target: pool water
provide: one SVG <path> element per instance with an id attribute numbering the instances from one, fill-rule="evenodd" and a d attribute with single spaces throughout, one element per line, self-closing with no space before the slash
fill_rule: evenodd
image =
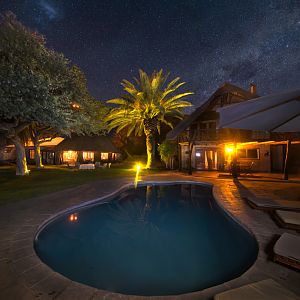
<path id="1" fill-rule="evenodd" d="M 134 295 L 171 295 L 195 291 L 219 284 L 239 276 L 253 264 L 257 257 L 258 247 L 254 237 L 224 212 L 214 200 L 210 186 L 191 184 L 175 184 L 171 185 L 150 185 L 124 191 L 109 202 L 79 209 L 68 214 L 62 215 L 47 224 L 37 235 L 35 241 L 35 248 L 39 258 L 54 270 L 75 281 L 105 290 Z"/>

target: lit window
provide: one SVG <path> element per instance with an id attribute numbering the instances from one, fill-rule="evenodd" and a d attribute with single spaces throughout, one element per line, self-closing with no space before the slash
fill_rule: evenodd
<path id="1" fill-rule="evenodd" d="M 29 158 L 32 160 L 34 160 L 35 150 L 29 150 Z"/>
<path id="2" fill-rule="evenodd" d="M 94 152 L 83 152 L 83 160 L 86 161 L 94 161 Z"/>
<path id="3" fill-rule="evenodd" d="M 108 160 L 108 153 L 101 153 L 101 160 Z"/>
<path id="4" fill-rule="evenodd" d="M 75 151 L 64 151 L 63 154 L 63 160 L 64 162 L 68 162 L 77 161 L 77 152 Z"/>

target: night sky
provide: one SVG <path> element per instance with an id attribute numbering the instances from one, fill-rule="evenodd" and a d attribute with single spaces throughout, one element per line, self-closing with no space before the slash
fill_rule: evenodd
<path id="1" fill-rule="evenodd" d="M 47 46 L 62 53 L 85 72 L 92 95 L 98 99 L 105 100 L 122 95 L 120 80 L 125 79 L 133 79 L 140 67 L 148 72 L 162 68 L 166 71 L 170 71 L 172 78 L 179 76 L 188 83 L 185 90 L 195 91 L 195 95 L 189 98 L 196 105 L 208 98 L 220 85 L 226 81 L 248 89 L 250 82 L 257 84 L 258 93 L 262 95 L 288 89 L 300 88 L 300 1 L 276 0 L 272 1 L 262 0 L 181 0 L 148 0 L 77 0 L 0 0 L 0 11 L 11 10 L 23 24 L 37 30 L 47 37 Z"/>

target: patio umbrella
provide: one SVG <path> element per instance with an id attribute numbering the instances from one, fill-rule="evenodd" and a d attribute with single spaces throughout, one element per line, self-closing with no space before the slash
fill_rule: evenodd
<path id="1" fill-rule="evenodd" d="M 300 132 L 300 89 L 296 90 L 290 91 L 261 97 L 218 109 L 220 115 L 219 128 L 234 128 L 252 130 L 257 130 L 273 132 Z M 288 155 L 288 150 L 290 142 L 288 140 L 286 155 L 284 173 L 284 179 L 288 179 L 287 167 Z"/>
<path id="2" fill-rule="evenodd" d="M 261 97 L 225 107 L 218 110 L 220 114 L 220 119 L 219 128 L 235 128 L 253 130 L 257 130 L 281 132 L 296 132 L 300 131 L 300 89 Z"/>

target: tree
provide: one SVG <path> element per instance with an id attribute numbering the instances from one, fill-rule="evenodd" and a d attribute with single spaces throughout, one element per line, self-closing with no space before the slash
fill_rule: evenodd
<path id="1" fill-rule="evenodd" d="M 172 123 L 167 119 L 173 117 L 181 119 L 183 117 L 181 110 L 192 105 L 189 101 L 179 100 L 194 93 L 188 92 L 175 95 L 175 91 L 184 84 L 184 82 L 178 83 L 179 77 L 166 84 L 169 75 L 163 75 L 162 69 L 158 72 L 154 71 L 150 78 L 143 70 L 139 70 L 139 79 L 135 79 L 136 85 L 124 79 L 121 84 L 127 94 L 119 98 L 109 100 L 106 102 L 118 105 L 118 107 L 112 109 L 106 118 L 108 125 L 108 130 L 115 128 L 117 132 L 126 128 L 128 137 L 132 134 L 139 135 L 145 134 L 146 138 L 147 160 L 146 168 L 151 168 L 152 166 L 154 155 L 155 137 L 156 133 L 160 133 L 160 127 L 162 122 L 172 128 Z"/>
<path id="2" fill-rule="evenodd" d="M 168 140 L 165 141 L 159 145 L 158 150 L 162 161 L 166 164 L 166 168 L 173 168 L 173 162 L 172 158 L 173 158 L 177 151 L 177 146 L 175 143 Z"/>
<path id="3" fill-rule="evenodd" d="M 134 155 L 143 155 L 145 154 L 144 147 L 145 141 L 144 136 L 127 136 L 127 132 L 126 129 L 124 129 L 117 133 L 115 132 L 113 136 L 113 142 L 116 147 L 120 150 L 121 150 L 123 154 L 128 157 L 132 157 Z"/>
<path id="4" fill-rule="evenodd" d="M 72 123 L 68 123 L 68 126 L 59 129 L 48 125 L 33 123 L 28 128 L 30 140 L 32 141 L 34 145 L 35 163 L 37 168 L 43 168 L 42 162 L 40 146 L 43 142 L 52 140 L 54 138 L 60 135 L 70 135 L 71 133 L 82 134 L 102 134 L 106 132 L 105 124 L 103 120 L 109 109 L 103 103 L 92 98 L 89 93 L 87 87 L 87 82 L 85 77 L 81 70 L 74 65 L 71 70 L 73 74 L 72 76 L 73 86 L 69 89 L 73 91 L 73 98 L 78 100 L 72 104 L 72 108 L 78 114 Z M 77 94 L 75 97 L 75 91 Z"/>
<path id="5" fill-rule="evenodd" d="M 39 136 L 49 130 L 65 134 L 75 131 L 83 132 L 87 129 L 96 128 L 88 125 L 94 113 L 92 108 L 94 104 L 87 91 L 85 78 L 82 72 L 76 66 L 70 66 L 70 62 L 61 54 L 47 48 L 43 36 L 26 28 L 18 22 L 12 13 L 0 14 L 0 134 L 4 135 L 6 139 L 11 141 L 16 146 L 17 160 L 16 175 L 24 175 L 28 173 L 24 143 L 21 136 L 28 135 L 28 130 L 33 133 L 37 141 Z"/>

